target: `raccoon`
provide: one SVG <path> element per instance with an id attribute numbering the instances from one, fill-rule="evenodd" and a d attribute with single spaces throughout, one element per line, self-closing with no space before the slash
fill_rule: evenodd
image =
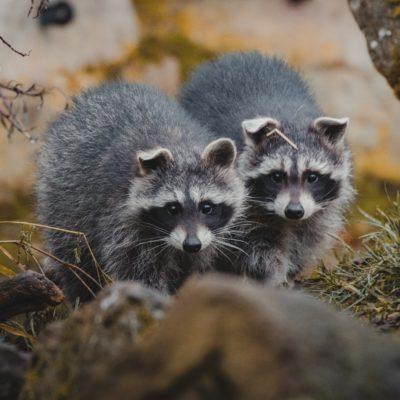
<path id="1" fill-rule="evenodd" d="M 37 207 L 39 221 L 48 226 L 82 232 L 86 235 L 93 252 L 104 272 L 116 280 L 137 280 L 164 293 L 174 293 L 189 274 L 213 269 L 213 257 L 218 249 L 217 242 L 224 242 L 223 238 L 242 214 L 245 189 L 235 170 L 236 148 L 232 139 L 222 138 L 211 141 L 211 136 L 198 123 L 194 122 L 174 100 L 168 98 L 158 90 L 144 85 L 116 83 L 89 90 L 74 100 L 73 107 L 51 125 L 38 160 Z M 49 251 L 67 265 L 76 265 L 84 271 L 68 268 L 57 262 L 50 267 L 70 300 L 88 301 L 99 286 L 92 281 L 97 277 L 95 261 L 88 248 L 79 245 L 77 236 L 64 231 L 51 229 L 44 234 Z"/>
<path id="2" fill-rule="evenodd" d="M 264 56 L 256 52 L 226 54 L 214 62 L 206 63 L 193 73 L 179 95 L 180 102 L 191 115 L 217 135 L 222 134 L 230 137 L 236 141 L 240 153 L 238 167 L 249 193 L 247 218 L 248 223 L 242 238 L 246 243 L 243 248 L 249 256 L 239 253 L 233 271 L 279 286 L 286 283 L 288 277 L 292 276 L 303 268 L 316 262 L 332 245 L 332 239 L 343 227 L 345 213 L 354 196 L 352 177 L 353 171 L 351 154 L 345 140 L 348 118 L 333 118 L 325 116 L 301 76 L 280 59 Z M 222 265 L 222 269 L 229 270 L 230 266 Z"/>

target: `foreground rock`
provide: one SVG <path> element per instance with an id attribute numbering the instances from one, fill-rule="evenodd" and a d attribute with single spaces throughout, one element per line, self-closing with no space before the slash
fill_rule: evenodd
<path id="1" fill-rule="evenodd" d="M 0 400 L 15 400 L 19 393 L 24 382 L 24 377 L 27 367 L 29 359 L 29 355 L 25 353 L 19 352 L 13 347 L 9 345 L 0 342 Z"/>
<path id="2" fill-rule="evenodd" d="M 123 299 L 119 285 L 65 322 L 47 331 L 36 351 L 23 399 L 192 399 L 298 399 L 302 398 L 335 399 L 400 399 L 400 343 L 388 337 L 379 337 L 369 329 L 303 294 L 246 285 L 230 278 L 213 276 L 190 281 L 179 294 L 163 321 L 146 335 L 143 327 L 154 319 L 148 311 L 159 303 L 152 294 L 146 305 L 131 306 L 129 296 Z M 139 288 L 131 289 L 132 297 Z M 143 329 L 130 328 L 139 324 Z M 123 285 L 124 290 L 130 290 L 128 285 Z"/>
<path id="3" fill-rule="evenodd" d="M 102 291 L 96 300 L 73 313 L 67 320 L 51 324 L 43 333 L 40 340 L 35 347 L 35 353 L 33 359 L 33 366 L 27 375 L 27 386 L 21 398 L 38 399 L 42 400 L 49 399 L 76 399 L 80 391 L 86 384 L 86 379 L 99 369 L 108 367 L 108 360 L 121 356 L 128 351 L 148 333 L 163 316 L 168 303 L 167 299 L 157 293 L 133 283 L 128 284 L 120 283 Z M 88 399 L 94 398 L 89 394 Z"/>

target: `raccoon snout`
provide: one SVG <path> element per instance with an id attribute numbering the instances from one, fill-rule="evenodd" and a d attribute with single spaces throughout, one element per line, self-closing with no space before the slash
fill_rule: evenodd
<path id="1" fill-rule="evenodd" d="M 303 206 L 299 203 L 290 202 L 286 208 L 285 211 L 285 216 L 289 219 L 297 220 L 302 218 L 304 216 L 305 212 Z"/>
<path id="2" fill-rule="evenodd" d="M 198 237 L 194 236 L 187 236 L 183 243 L 183 250 L 186 252 L 191 253 L 195 253 L 200 251 L 202 246 L 202 244 Z"/>

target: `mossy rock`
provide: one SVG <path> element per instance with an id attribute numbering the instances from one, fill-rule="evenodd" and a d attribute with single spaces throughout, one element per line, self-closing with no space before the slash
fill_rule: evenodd
<path id="1" fill-rule="evenodd" d="M 35 347 L 31 367 L 27 375 L 25 387 L 20 399 L 56 400 L 76 398 L 79 392 L 80 382 L 84 381 L 86 374 L 91 373 L 97 368 L 101 369 L 108 358 L 115 354 L 122 354 L 144 338 L 154 327 L 162 316 L 168 300 L 156 293 L 139 285 L 119 283 L 104 290 L 95 301 L 86 305 L 79 310 L 74 312 L 66 321 L 52 324 L 44 331 Z"/>

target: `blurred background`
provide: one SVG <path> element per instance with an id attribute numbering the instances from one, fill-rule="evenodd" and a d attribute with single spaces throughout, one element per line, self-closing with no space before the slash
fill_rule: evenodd
<path id="1" fill-rule="evenodd" d="M 68 104 L 70 96 L 106 80 L 120 79 L 144 82 L 158 86 L 172 96 L 197 64 L 227 51 L 256 49 L 266 54 L 282 56 L 303 72 L 327 114 L 337 117 L 350 116 L 351 123 L 348 137 L 355 156 L 358 201 L 349 218 L 349 229 L 344 236 L 347 241 L 355 243 L 360 234 L 365 233 L 366 227 L 362 222 L 356 207 L 369 211 L 386 204 L 388 195 L 394 194 L 400 188 L 400 104 L 385 80 L 374 68 L 368 54 L 366 42 L 350 11 L 346 0 L 81 0 L 49 1 L 49 12 L 38 18 L 27 17 L 30 1 L 0 0 L 0 35 L 21 52 L 31 52 L 23 58 L 0 42 L 0 82 L 20 82 L 27 86 L 37 84 L 46 91 L 42 103 L 40 98 L 34 97 L 20 105 L 21 121 L 36 141 L 17 131 L 10 135 L 7 129 L 0 126 L 0 220 L 19 220 L 34 221 L 34 198 L 32 189 L 35 181 L 35 154 L 40 146 L 44 129 Z M 0 224 L 0 240 L 15 235 L 14 227 Z"/>

